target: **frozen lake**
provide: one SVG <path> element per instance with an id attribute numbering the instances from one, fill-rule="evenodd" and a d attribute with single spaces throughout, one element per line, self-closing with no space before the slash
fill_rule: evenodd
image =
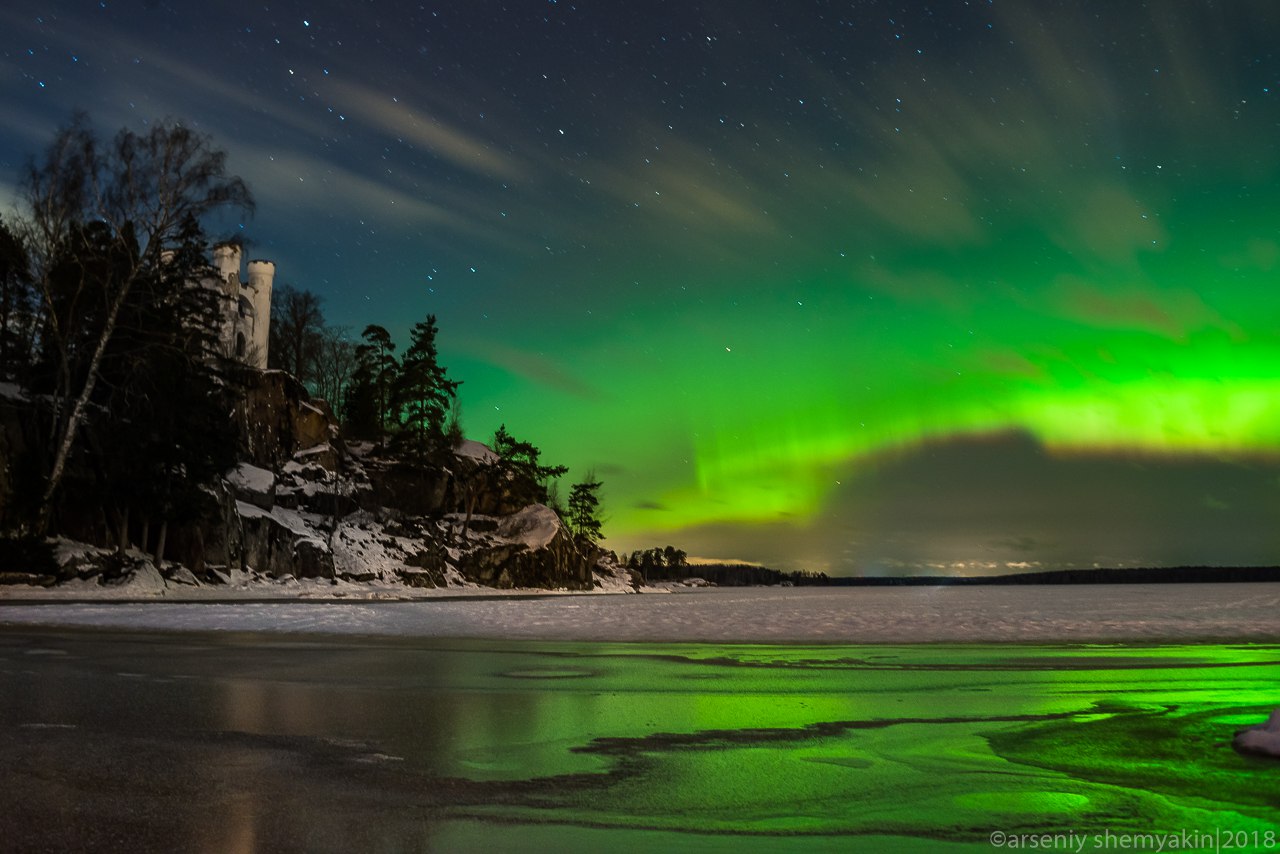
<path id="1" fill-rule="evenodd" d="M 1028 642 L 1093 641 L 1280 640 L 1280 584 L 1202 584 L 1116 585 L 859 588 L 725 588 L 643 595 L 558 595 L 530 598 L 491 597 L 390 602 L 377 601 L 195 602 L 0 604 L 0 625 L 55 625 L 200 631 L 215 630 L 391 635 L 436 638 L 507 638 L 598 641 L 681 641 L 791 643 Z"/>
<path id="2" fill-rule="evenodd" d="M 1237 754 L 1229 744 L 1235 729 L 1262 721 L 1278 700 L 1280 649 L 1268 644 L 1063 645 L 617 643 L 56 629 L 0 627 L 0 846 L 7 850 L 552 852 L 691 851 L 749 854 L 786 851 L 992 852 L 991 836 L 1061 835 L 1057 850 L 1117 850 L 1137 834 L 1164 833 L 1164 851 L 1179 832 L 1265 842 L 1280 821 L 1275 762 Z M 358 614 L 345 607 L 289 605 L 278 611 L 296 629 L 300 613 Z M 664 607 L 697 609 L 720 596 L 671 597 Z M 433 605 L 375 609 L 425 619 Z M 187 611 L 155 606 L 145 613 L 181 616 Z M 634 596 L 625 608 L 650 606 Z"/>

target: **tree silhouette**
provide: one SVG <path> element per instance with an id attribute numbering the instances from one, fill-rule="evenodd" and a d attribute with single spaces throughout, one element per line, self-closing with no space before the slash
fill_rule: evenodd
<path id="1" fill-rule="evenodd" d="M 413 454 L 423 455 L 444 445 L 444 426 L 459 383 L 448 379 L 446 369 L 440 365 L 435 340 L 438 332 L 435 315 L 429 315 L 426 320 L 416 324 L 411 331 L 409 347 L 405 351 L 392 391 L 392 407 L 398 416 L 402 429 L 396 438 L 401 448 Z"/>
<path id="2" fill-rule="evenodd" d="M 515 476 L 525 481 L 526 486 L 534 490 L 537 494 L 538 501 L 545 504 L 549 499 L 549 482 L 565 474 L 568 470 L 567 465 L 545 466 L 540 463 L 541 450 L 529 442 L 517 439 L 507 431 L 505 424 L 501 424 L 493 437 L 493 449 L 498 456 L 502 467 Z"/>
<path id="3" fill-rule="evenodd" d="M 206 215 L 225 207 L 250 209 L 253 201 L 243 181 L 226 173 L 226 153 L 214 148 L 208 138 L 175 123 L 161 123 L 140 134 L 124 129 L 104 147 L 81 113 L 57 134 L 40 161 L 30 164 L 22 184 L 24 241 L 31 261 L 32 276 L 45 307 L 41 328 L 45 353 L 53 358 L 51 457 L 34 527 L 40 533 L 47 527 L 51 507 L 101 375 L 102 361 L 117 330 L 120 313 L 135 285 L 148 277 L 163 278 L 158 270 Z M 54 311 L 57 301 L 79 307 L 72 313 Z"/>
<path id="4" fill-rule="evenodd" d="M 314 293 L 285 284 L 274 288 L 271 295 L 270 341 L 268 347 L 269 367 L 287 371 L 305 385 L 311 387 L 315 382 L 324 320 L 321 308 L 321 298 Z"/>
<path id="5" fill-rule="evenodd" d="M 21 237 L 0 220 L 0 381 L 25 381 L 33 355 L 38 305 L 31 280 L 28 253 Z"/>
<path id="6" fill-rule="evenodd" d="M 381 442 L 392 425 L 396 423 L 392 407 L 392 393 L 401 367 L 394 354 L 395 345 L 386 329 L 377 325 L 369 325 L 362 332 L 364 343 L 357 346 L 355 352 L 356 364 L 345 406 L 345 418 L 348 428 L 354 435 L 377 438 Z"/>
<path id="7" fill-rule="evenodd" d="M 589 474 L 586 480 L 573 485 L 568 502 L 568 516 L 567 523 L 570 530 L 578 541 L 593 545 L 604 538 L 601 532 L 601 523 L 598 517 L 599 500 L 597 494 L 602 484 Z"/>

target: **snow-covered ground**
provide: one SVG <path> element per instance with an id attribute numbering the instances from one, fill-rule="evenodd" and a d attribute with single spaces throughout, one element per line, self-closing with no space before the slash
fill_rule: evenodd
<path id="1" fill-rule="evenodd" d="M 501 597 L 577 593 L 635 593 L 630 572 L 610 562 L 596 563 L 593 574 L 594 588 L 589 591 L 549 590 L 541 588 L 498 589 L 467 580 L 452 564 L 443 572 L 447 587 L 415 587 L 402 582 L 397 573 L 406 569 L 403 559 L 420 547 L 421 543 L 389 534 L 365 512 L 349 514 L 334 545 L 335 564 L 346 571 L 357 567 L 366 580 L 285 577 L 275 578 L 253 571 L 213 570 L 219 583 L 198 581 L 190 571 L 169 562 L 166 567 L 167 579 L 156 570 L 149 556 L 133 548 L 126 553 L 132 565 L 122 576 L 106 582 L 100 575 L 63 581 L 51 587 L 23 583 L 0 585 L 0 601 L 38 602 L 163 600 L 168 601 L 242 601 L 295 599 L 318 600 L 407 600 L 487 596 Z M 552 510 L 542 505 L 531 505 L 512 515 L 495 520 L 496 532 L 472 538 L 519 544 L 531 549 L 545 548 L 562 526 Z M 299 541 L 310 541 L 327 550 L 314 527 L 314 515 L 276 506 L 270 511 L 237 500 L 238 515 L 246 519 L 268 517 L 297 536 Z M 91 566 L 113 551 L 60 537 L 54 544 L 54 559 L 60 566 Z M 448 551 L 451 560 L 459 559 L 456 548 Z"/>
<path id="2" fill-rule="evenodd" d="M 164 630 L 214 630 L 336 633 L 432 637 L 623 641 L 813 642 L 822 643 L 1182 641 L 1193 640 L 1280 642 L 1280 584 L 1172 584 L 1160 585 L 862 588 L 784 588 L 708 589 L 625 596 L 557 595 L 528 598 L 471 594 L 471 599 L 438 598 L 408 602 L 351 601 L 79 603 L 0 605 L 0 625 L 34 624 Z"/>

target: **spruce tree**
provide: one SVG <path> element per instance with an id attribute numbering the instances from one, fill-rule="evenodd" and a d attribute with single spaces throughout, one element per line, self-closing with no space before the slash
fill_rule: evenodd
<path id="1" fill-rule="evenodd" d="M 444 445 L 444 428 L 459 382 L 447 379 L 447 370 L 439 364 L 435 339 L 438 332 L 435 315 L 429 315 L 426 320 L 416 324 L 411 331 L 410 344 L 405 351 L 392 392 L 393 409 L 400 418 L 401 431 L 396 438 L 402 449 L 412 454 L 424 455 Z"/>
<path id="2" fill-rule="evenodd" d="M 602 484 L 589 474 L 586 480 L 573 485 L 568 502 L 568 527 L 579 542 L 593 545 L 604 538 L 601 532 L 601 523 L 597 515 L 599 503 L 597 493 Z"/>

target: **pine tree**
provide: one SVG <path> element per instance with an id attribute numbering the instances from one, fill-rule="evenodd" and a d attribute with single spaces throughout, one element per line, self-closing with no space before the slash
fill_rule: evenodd
<path id="1" fill-rule="evenodd" d="M 501 424 L 493 438 L 493 449 L 498 456 L 502 467 L 524 481 L 537 495 L 537 500 L 542 503 L 547 503 L 549 499 L 549 483 L 563 475 L 568 471 L 567 465 L 545 466 L 540 463 L 540 450 L 530 442 L 518 440 L 507 431 L 505 424 Z"/>
<path id="2" fill-rule="evenodd" d="M 578 541 L 593 545 L 604 538 L 601 532 L 601 523 L 597 515 L 599 503 L 597 493 L 602 484 L 589 474 L 586 480 L 573 485 L 568 502 L 568 527 Z"/>
<path id="3" fill-rule="evenodd" d="M 368 325 L 361 334 L 365 342 L 357 346 L 355 353 L 356 363 L 344 409 L 348 429 L 353 435 L 376 438 L 381 442 L 391 427 L 397 424 L 392 405 L 392 395 L 401 367 L 394 354 L 395 345 L 386 329 L 377 325 Z"/>

